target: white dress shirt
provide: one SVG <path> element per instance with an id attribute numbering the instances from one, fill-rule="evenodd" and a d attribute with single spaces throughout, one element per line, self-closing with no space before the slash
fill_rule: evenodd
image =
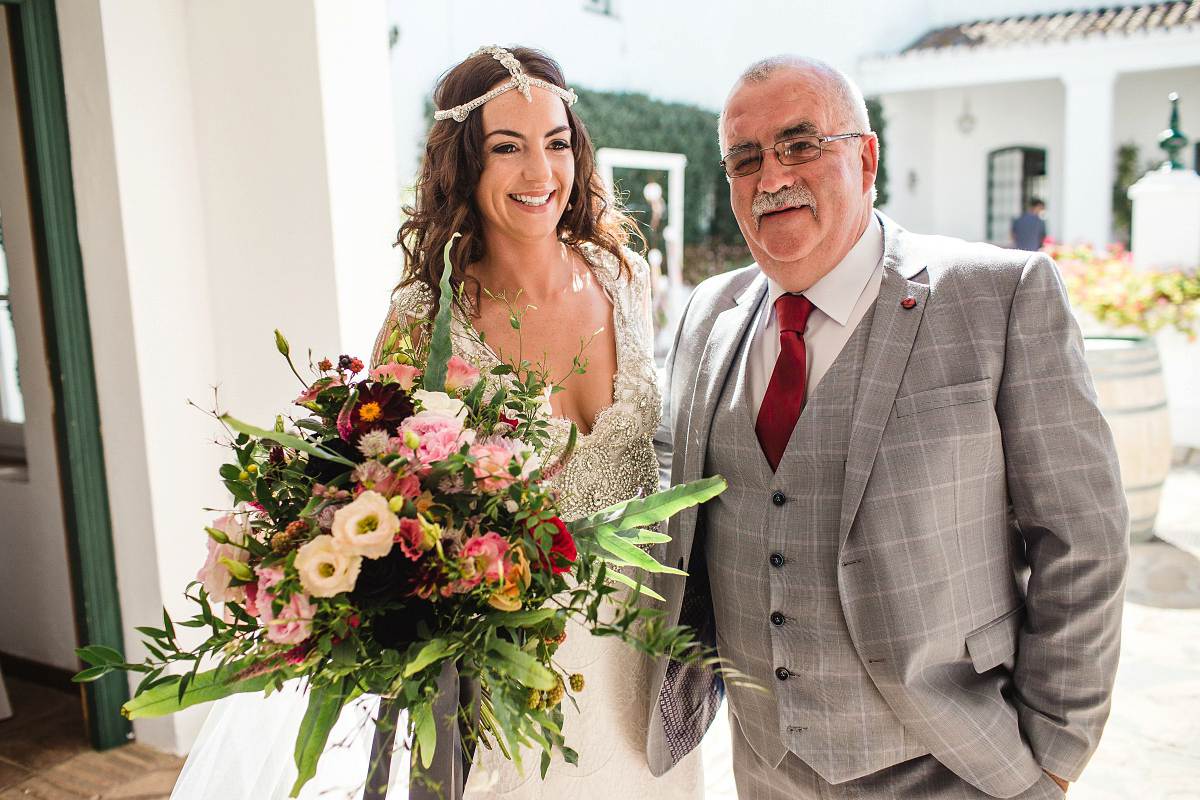
<path id="1" fill-rule="evenodd" d="M 805 393 L 806 402 L 878 295 L 883 275 L 883 238 L 881 225 L 873 212 L 865 231 L 840 263 L 803 293 L 814 306 L 806 325 L 804 334 L 807 371 Z M 747 379 L 753 409 L 760 408 L 780 351 L 780 333 L 774 303 L 786 291 L 768 278 L 769 296 L 753 324 L 753 336 L 748 354 Z"/>

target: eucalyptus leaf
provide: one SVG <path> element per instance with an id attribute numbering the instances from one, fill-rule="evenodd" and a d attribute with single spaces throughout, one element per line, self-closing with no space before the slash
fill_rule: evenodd
<path id="1" fill-rule="evenodd" d="M 235 430 L 262 439 L 270 439 L 286 447 L 310 454 L 332 462 L 354 468 L 355 463 L 334 452 L 313 444 L 300 438 L 283 433 L 269 431 L 246 424 L 234 418 L 228 414 L 224 414 L 219 418 Z"/>

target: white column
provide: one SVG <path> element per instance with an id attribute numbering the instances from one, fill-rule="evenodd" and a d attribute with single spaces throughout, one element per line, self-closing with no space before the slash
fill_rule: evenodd
<path id="1" fill-rule="evenodd" d="M 1111 198 L 1114 169 L 1113 115 L 1114 111 L 1113 89 L 1116 77 L 1114 72 L 1098 72 L 1091 69 L 1086 73 L 1065 74 L 1062 78 L 1065 88 L 1065 103 L 1062 232 L 1056 237 L 1068 242 L 1083 240 L 1102 248 L 1111 241 L 1112 214 Z"/>

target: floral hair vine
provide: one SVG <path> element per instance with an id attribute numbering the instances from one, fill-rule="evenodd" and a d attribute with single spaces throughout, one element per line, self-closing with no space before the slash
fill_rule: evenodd
<path id="1" fill-rule="evenodd" d="M 468 102 L 449 109 L 435 111 L 434 120 L 452 119 L 457 122 L 463 122 L 471 111 L 499 95 L 512 89 L 517 89 L 532 103 L 530 86 L 536 86 L 556 94 L 569 106 L 576 102 L 577 96 L 573 90 L 563 88 L 538 78 L 526 74 L 517 58 L 508 51 L 496 45 L 489 45 L 481 47 L 469 57 L 471 58 L 481 55 L 490 55 L 508 69 L 512 76 L 509 81 Z"/>

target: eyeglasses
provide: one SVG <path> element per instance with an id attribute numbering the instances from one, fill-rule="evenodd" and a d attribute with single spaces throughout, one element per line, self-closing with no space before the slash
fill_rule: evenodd
<path id="1" fill-rule="evenodd" d="M 748 176 L 759 171 L 763 162 L 763 153 L 773 149 L 781 165 L 798 165 L 819 159 L 823 151 L 823 144 L 831 141 L 865 136 L 865 133 L 847 133 L 830 136 L 803 136 L 777 142 L 772 147 L 759 149 L 749 148 L 735 151 L 728 154 L 720 162 L 729 178 Z"/>

